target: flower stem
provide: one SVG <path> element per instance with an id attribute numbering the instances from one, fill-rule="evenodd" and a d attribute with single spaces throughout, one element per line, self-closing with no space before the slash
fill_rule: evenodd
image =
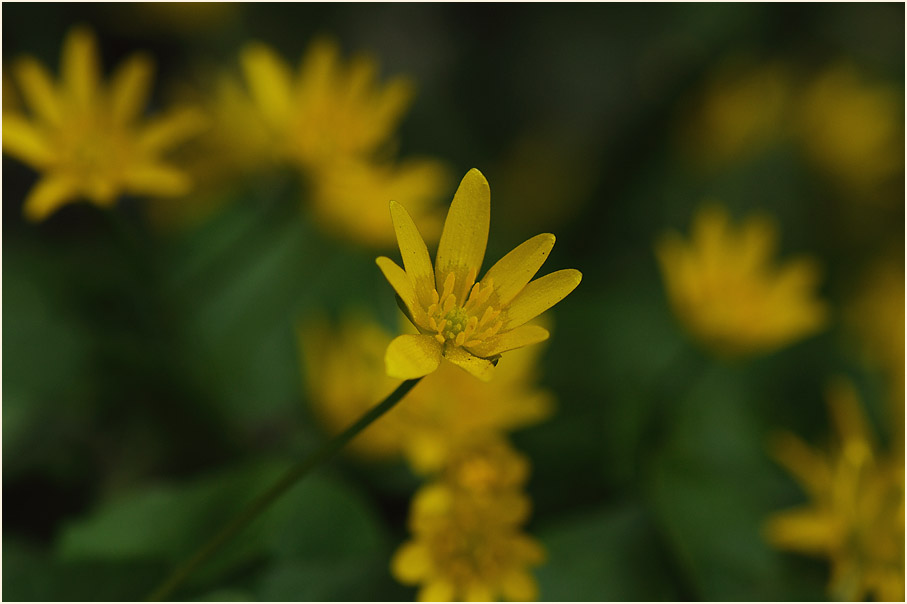
<path id="1" fill-rule="evenodd" d="M 326 443 L 311 455 L 294 466 L 276 483 L 235 516 L 215 535 L 180 566 L 148 596 L 147 601 L 162 601 L 168 598 L 183 584 L 193 571 L 204 563 L 234 536 L 254 520 L 293 485 L 322 463 L 328 460 L 374 421 L 398 403 L 422 378 L 405 381 L 391 394 L 364 414 L 353 424 L 343 432 Z"/>

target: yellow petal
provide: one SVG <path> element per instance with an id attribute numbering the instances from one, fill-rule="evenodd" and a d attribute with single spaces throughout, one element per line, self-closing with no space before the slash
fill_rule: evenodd
<path id="1" fill-rule="evenodd" d="M 528 240 L 510 252 L 498 261 L 486 274 L 481 281 L 486 285 L 490 280 L 493 285 L 493 293 L 492 298 L 496 301 L 491 304 L 499 307 L 508 304 L 529 282 L 545 261 L 554 245 L 555 239 L 554 234 L 539 234 Z"/>
<path id="2" fill-rule="evenodd" d="M 206 124 L 204 116 L 196 110 L 188 108 L 182 108 L 148 121 L 139 134 L 139 144 L 147 153 L 154 154 L 162 152 L 190 138 L 202 130 Z"/>
<path id="3" fill-rule="evenodd" d="M 267 121 L 273 126 L 286 127 L 292 105 L 292 73 L 287 63 L 269 47 L 261 43 L 246 44 L 241 53 L 241 66 L 252 96 L 255 102 Z"/>
<path id="4" fill-rule="evenodd" d="M 550 334 L 547 330 L 536 325 L 524 325 L 485 340 L 474 346 L 469 347 L 469 351 L 477 356 L 487 358 L 495 356 L 508 351 L 538 343 L 547 340 Z"/>
<path id="5" fill-rule="evenodd" d="M 413 379 L 425 376 L 435 371 L 440 363 L 441 355 L 441 345 L 434 337 L 426 335 L 400 335 L 389 344 L 385 356 L 386 373 L 391 377 L 402 379 Z"/>
<path id="6" fill-rule="evenodd" d="M 504 576 L 501 580 L 501 587 L 502 595 L 508 600 L 514 602 L 525 602 L 536 601 L 538 598 L 538 589 L 536 581 L 529 573 L 521 571 L 514 571 Z"/>
<path id="7" fill-rule="evenodd" d="M 75 183 L 71 179 L 60 176 L 48 176 L 43 178 L 31 189 L 24 203 L 23 212 L 26 218 L 31 221 L 41 221 L 78 195 L 78 190 Z"/>
<path id="8" fill-rule="evenodd" d="M 86 27 L 73 27 L 65 38 L 61 59 L 61 76 L 65 87 L 65 91 L 76 104 L 84 108 L 91 107 L 97 95 L 100 76 L 100 64 L 94 35 Z"/>
<path id="9" fill-rule="evenodd" d="M 826 395 L 830 413 L 836 433 L 844 449 L 845 454 L 859 450 L 870 451 L 874 449 L 872 433 L 869 428 L 856 391 L 852 383 L 843 378 L 837 378 L 828 385 Z"/>
<path id="10" fill-rule="evenodd" d="M 186 194 L 191 188 L 191 181 L 185 172 L 166 164 L 149 162 L 129 166 L 123 174 L 123 183 L 128 193 L 146 195 L 172 197 Z"/>
<path id="11" fill-rule="evenodd" d="M 435 268 L 436 285 L 438 292 L 442 290 L 448 275 L 452 272 L 456 278 L 454 292 L 458 301 L 462 300 L 474 283 L 466 281 L 469 275 L 474 279 L 481 269 L 488 238 L 490 218 L 490 189 L 487 181 L 479 170 L 471 169 L 463 178 L 456 192 L 445 221 L 437 253 Z"/>
<path id="12" fill-rule="evenodd" d="M 812 554 L 827 554 L 837 546 L 841 536 L 834 517 L 810 508 L 800 508 L 779 513 L 770 518 L 765 528 L 767 539 L 777 547 Z"/>
<path id="13" fill-rule="evenodd" d="M 453 584 L 446 580 L 442 579 L 435 579 L 426 584 L 417 594 L 417 599 L 421 602 L 450 602 L 454 600 L 455 592 Z"/>
<path id="14" fill-rule="evenodd" d="M 390 259 L 386 257 L 378 257 L 376 262 L 387 280 L 406 306 L 412 319 L 412 321 L 418 325 L 423 325 L 426 323 L 425 312 L 418 302 L 412 283 L 404 270 Z"/>
<path id="15" fill-rule="evenodd" d="M 137 118 L 145 108 L 153 75 L 154 67 L 153 60 L 146 54 L 135 54 L 121 63 L 112 77 L 110 86 L 111 116 L 116 123 L 125 124 Z"/>
<path id="16" fill-rule="evenodd" d="M 576 288 L 582 279 L 581 273 L 574 269 L 564 269 L 542 277 L 529 283 L 512 302 L 506 311 L 506 318 L 504 324 L 504 329 L 512 329 L 524 324 L 550 308 L 564 298 Z"/>
<path id="17" fill-rule="evenodd" d="M 466 587 L 463 594 L 465 602 L 488 602 L 495 601 L 495 595 L 492 589 L 484 583 L 478 582 L 473 582 Z"/>
<path id="18" fill-rule="evenodd" d="M 817 495 L 827 491 L 830 487 L 832 479 L 829 464 L 825 459 L 797 437 L 788 433 L 781 433 L 772 437 L 770 447 L 773 457 L 791 473 L 810 494 Z"/>
<path id="19" fill-rule="evenodd" d="M 390 201 L 390 207 L 391 215 L 405 269 L 413 285 L 414 290 L 420 303 L 425 307 L 431 305 L 434 288 L 434 274 L 426 245 L 415 224 L 411 217 L 404 207 L 395 201 Z"/>
<path id="20" fill-rule="evenodd" d="M 419 582 L 428 575 L 432 568 L 432 563 L 430 553 L 424 545 L 412 542 L 408 542 L 401 546 L 395 553 L 391 561 L 391 571 L 395 579 L 404 584 L 413 584 Z"/>
<path id="21" fill-rule="evenodd" d="M 331 85 L 336 76 L 339 59 L 339 50 L 337 44 L 332 40 L 324 37 L 315 39 L 311 42 L 299 67 L 298 78 L 299 85 L 298 90 L 308 95 L 324 93 L 326 88 Z"/>
<path id="22" fill-rule="evenodd" d="M 462 368 L 474 376 L 486 382 L 492 378 L 495 365 L 489 360 L 478 357 L 459 347 L 449 347 L 444 352 L 444 358 L 456 365 Z"/>
<path id="23" fill-rule="evenodd" d="M 33 124 L 22 117 L 17 115 L 5 114 L 2 120 L 2 145 L 3 151 L 36 169 L 44 169 L 54 161 L 54 151 L 40 131 Z"/>
<path id="24" fill-rule="evenodd" d="M 25 100 L 36 117 L 51 124 L 58 124 L 61 119 L 60 101 L 51 76 L 44 66 L 32 57 L 25 57 L 17 61 L 14 66 L 14 71 Z"/>

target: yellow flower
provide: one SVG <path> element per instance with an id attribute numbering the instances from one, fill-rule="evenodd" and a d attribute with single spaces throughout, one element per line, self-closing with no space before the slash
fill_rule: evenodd
<path id="1" fill-rule="evenodd" d="M 872 268 L 851 309 L 851 322 L 860 335 L 867 357 L 883 370 L 888 381 L 889 401 L 894 439 L 902 448 L 904 441 L 905 383 L 905 344 L 904 340 L 905 326 L 905 289 L 904 268 L 886 263 Z"/>
<path id="2" fill-rule="evenodd" d="M 271 48 L 261 43 L 250 43 L 241 51 L 241 66 L 255 106 L 275 137 L 282 141 L 281 151 L 289 158 L 306 168 L 317 169 L 339 157 L 361 157 L 370 158 L 387 146 L 413 95 L 412 83 L 400 76 L 381 86 L 377 81 L 377 63 L 367 56 L 353 57 L 348 67 L 341 65 L 337 45 L 328 39 L 318 39 L 311 44 L 305 55 L 295 78 L 289 65 Z"/>
<path id="3" fill-rule="evenodd" d="M 65 204 L 83 197 L 101 207 L 110 207 L 122 193 L 169 196 L 185 194 L 190 186 L 190 180 L 181 170 L 165 162 L 162 157 L 165 151 L 195 133 L 201 125 L 201 117 L 193 111 L 183 109 L 149 121 L 141 120 L 152 78 L 152 60 L 139 53 L 127 59 L 114 74 L 108 87 L 101 82 L 100 65 L 94 37 L 86 28 L 75 28 L 66 36 L 61 57 L 61 81 L 57 85 L 43 66 L 32 57 L 21 58 L 13 68 L 24 98 L 32 114 L 31 119 L 21 114 L 4 114 L 3 150 L 44 174 L 28 195 L 24 207 L 25 216 L 32 220 L 42 220 Z"/>
<path id="4" fill-rule="evenodd" d="M 300 345 L 305 388 L 315 415 L 332 433 L 339 433 L 350 425 L 377 402 L 389 394 L 400 384 L 383 372 L 383 358 L 390 336 L 379 325 L 353 314 L 334 329 L 322 320 L 301 325 L 297 331 Z M 407 398 L 407 405 L 398 405 L 389 411 L 378 421 L 371 424 L 348 445 L 349 451 L 364 457 L 382 459 L 399 454 L 401 446 L 400 414 L 409 410 L 413 391 Z"/>
<path id="5" fill-rule="evenodd" d="M 484 257 L 490 221 L 490 192 L 488 184 L 482 173 L 474 168 L 465 175 L 455 195 L 445 222 L 433 268 L 425 243 L 409 214 L 400 204 L 391 200 L 390 207 L 405 270 L 387 257 L 378 257 L 377 263 L 401 300 L 408 317 L 421 333 L 417 335 L 402 335 L 392 341 L 386 352 L 386 369 L 390 376 L 402 379 L 418 378 L 436 371 L 443 357 L 485 381 L 490 379 L 497 358 L 501 353 L 543 341 L 549 336 L 547 330 L 527 323 L 568 295 L 580 282 L 582 273 L 573 269 L 560 270 L 529 283 L 552 249 L 556 237 L 542 233 L 517 247 L 489 269 L 481 281 L 476 282 Z"/>
<path id="6" fill-rule="evenodd" d="M 398 549 L 391 562 L 392 575 L 401 583 L 421 586 L 417 596 L 420 601 L 493 601 L 501 597 L 514 601 L 530 601 L 538 598 L 538 587 L 528 569 L 541 563 L 545 553 L 538 543 L 520 530 L 519 525 L 525 521 L 530 505 L 522 493 L 514 489 L 497 490 L 493 496 L 476 496 L 476 492 L 443 482 L 436 482 L 420 489 L 413 500 L 410 516 L 410 528 L 414 537 Z"/>
<path id="7" fill-rule="evenodd" d="M 764 218 L 749 218 L 738 230 L 732 226 L 724 209 L 715 204 L 702 208 L 694 219 L 691 242 L 686 242 L 675 232 L 668 233 L 657 243 L 656 251 L 669 299 L 675 312 L 688 330 L 714 352 L 729 356 L 763 353 L 780 348 L 821 329 L 826 322 L 827 312 L 825 304 L 813 296 L 819 272 L 813 261 L 807 258 L 798 258 L 776 268 L 770 264 L 777 233 L 776 226 Z"/>
<path id="8" fill-rule="evenodd" d="M 461 451 L 495 434 L 520 428 L 542 421 L 549 416 L 553 408 L 553 394 L 533 386 L 542 347 L 528 347 L 509 353 L 507 362 L 496 370 L 495 380 L 489 384 L 479 382 L 450 364 L 444 364 L 407 395 L 406 404 L 395 406 L 351 443 L 353 450 L 364 457 L 380 459 L 402 454 L 416 473 L 424 474 L 440 472 Z M 335 329 L 322 323 L 307 325 L 299 330 L 306 387 L 314 412 L 332 432 L 340 432 L 400 384 L 385 374 L 384 353 L 393 337 L 374 323 L 358 317 L 348 317 Z"/>
<path id="9" fill-rule="evenodd" d="M 802 485 L 810 498 L 808 505 L 775 514 L 766 525 L 767 538 L 777 547 L 829 558 L 832 566 L 829 590 L 835 600 L 865 600 L 868 596 L 880 601 L 904 601 L 904 553 L 905 525 L 903 452 L 886 456 L 878 453 L 855 391 L 849 383 L 843 380 L 834 383 L 828 391 L 828 402 L 837 438 L 828 452 L 816 451 L 793 435 L 785 434 L 776 441 L 774 451 L 776 457 Z"/>
<path id="10" fill-rule="evenodd" d="M 904 161 L 903 99 L 892 86 L 865 83 L 851 64 L 840 64 L 827 69 L 807 87 L 800 102 L 797 123 L 806 150 L 817 165 L 839 183 L 864 199 L 873 199 L 873 188 L 901 180 Z"/>
<path id="11" fill-rule="evenodd" d="M 449 177 L 446 167 L 438 160 L 424 158 L 407 160 L 395 165 L 355 159 L 339 160 L 317 172 L 313 177 L 311 197 L 315 217 L 326 231 L 373 247 L 384 248 L 391 246 L 395 240 L 394 232 L 386 220 L 386 201 L 393 198 L 412 209 L 428 239 L 436 241 L 441 229 L 441 222 L 436 210 L 440 192 L 446 189 Z"/>
<path id="12" fill-rule="evenodd" d="M 681 141 L 686 147 L 685 155 L 699 160 L 709 168 L 720 166 L 763 148 L 783 133 L 791 97 L 792 81 L 787 71 L 782 65 L 772 64 L 752 66 L 736 60 L 724 65 L 709 79 L 701 98 L 682 128 Z"/>

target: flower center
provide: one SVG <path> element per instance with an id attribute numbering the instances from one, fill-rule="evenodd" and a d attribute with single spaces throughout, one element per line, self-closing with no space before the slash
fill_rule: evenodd
<path id="1" fill-rule="evenodd" d="M 493 283 L 489 280 L 486 284 L 474 283 L 476 274 L 470 273 L 467 277 L 466 282 L 473 285 L 464 304 L 459 304 L 455 293 L 456 277 L 453 272 L 447 276 L 441 295 L 434 289 L 433 296 L 434 301 L 427 310 L 429 317 L 429 327 L 436 332 L 435 337 L 442 344 L 449 342 L 456 346 L 473 345 L 497 334 L 503 324 L 503 319 L 499 317 L 501 311 L 488 303 L 493 290 Z"/>

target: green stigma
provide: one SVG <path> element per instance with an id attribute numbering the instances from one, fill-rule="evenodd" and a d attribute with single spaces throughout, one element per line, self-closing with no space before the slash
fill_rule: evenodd
<path id="1" fill-rule="evenodd" d="M 444 335 L 446 339 L 455 339 L 457 335 L 465 330 L 469 316 L 462 307 L 455 307 L 447 313 L 443 317 L 447 322 L 444 328 Z"/>

